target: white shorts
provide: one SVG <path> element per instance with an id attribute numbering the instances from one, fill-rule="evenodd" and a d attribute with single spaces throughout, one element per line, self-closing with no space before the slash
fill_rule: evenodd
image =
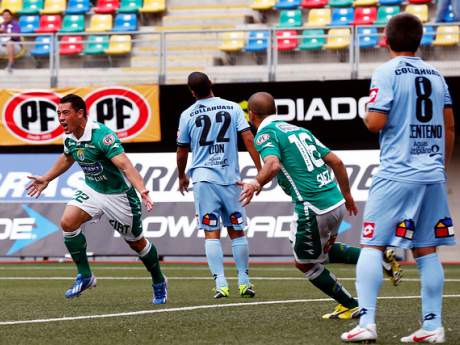
<path id="1" fill-rule="evenodd" d="M 141 203 L 134 189 L 130 188 L 127 192 L 116 194 L 103 194 L 96 191 L 84 184 L 80 189 L 76 191 L 72 199 L 67 205 L 71 205 L 80 208 L 91 216 L 94 221 L 98 221 L 100 217 L 104 214 L 108 217 L 110 225 L 123 236 L 125 240 L 130 242 L 138 240 L 142 237 Z"/>
<path id="2" fill-rule="evenodd" d="M 14 50 L 14 54 L 15 56 L 19 54 L 20 53 L 22 48 L 20 43 L 18 42 L 13 42 Z M 6 57 L 7 55 L 7 50 L 6 43 L 2 44 L 0 44 L 0 56 L 2 57 Z"/>

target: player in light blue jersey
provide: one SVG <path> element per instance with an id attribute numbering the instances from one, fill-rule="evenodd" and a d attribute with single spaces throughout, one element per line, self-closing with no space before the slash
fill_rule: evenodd
<path id="1" fill-rule="evenodd" d="M 224 275 L 223 254 L 220 239 L 221 224 L 225 226 L 232 241 L 232 251 L 238 272 L 239 289 L 241 297 L 255 297 L 255 292 L 248 276 L 248 265 L 249 253 L 247 240 L 243 231 L 246 227 L 246 213 L 239 201 L 240 188 L 235 184 L 240 180 L 237 140 L 239 133 L 257 169 L 261 168 L 259 156 L 253 144 L 253 134 L 241 108 L 238 104 L 214 96 L 211 87 L 211 83 L 206 74 L 199 72 L 192 72 L 188 78 L 188 87 L 197 101 L 180 115 L 180 119 L 177 142 L 177 161 L 179 177 L 179 189 L 182 193 L 188 190 L 190 176 L 193 183 L 193 190 L 199 229 L 205 230 L 205 250 L 210 270 L 215 280 L 216 288 L 215 298 L 227 297 L 229 293 L 228 284 Z M 192 162 L 187 174 L 185 173 L 189 149 L 193 152 Z"/>
<path id="2" fill-rule="evenodd" d="M 404 343 L 420 342 L 441 343 L 446 341 L 441 319 L 442 298 L 444 279 L 443 268 L 437 254 L 437 246 L 455 244 L 453 225 L 448 207 L 446 188 L 446 168 L 453 151 L 455 131 L 451 100 L 445 80 L 435 68 L 415 56 L 423 33 L 422 24 L 416 16 L 405 13 L 391 18 L 386 29 L 387 39 L 392 59 L 378 68 L 372 78 L 368 111 L 364 121 L 369 130 L 380 134 L 380 167 L 373 179 L 365 210 L 361 238 L 362 249 L 357 266 L 357 290 L 361 315 L 359 325 L 352 330 L 341 335 L 344 342 L 358 342 L 375 340 L 377 336 L 375 321 L 376 300 L 382 281 L 381 270 L 377 269 L 381 263 L 382 252 L 387 245 L 412 249 L 421 277 L 422 315 L 423 322 L 421 328 L 408 336 L 401 338 Z"/>

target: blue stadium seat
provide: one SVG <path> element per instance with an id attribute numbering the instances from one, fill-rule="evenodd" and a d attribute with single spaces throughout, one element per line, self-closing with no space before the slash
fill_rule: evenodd
<path id="1" fill-rule="evenodd" d="M 358 29 L 359 45 L 360 48 L 372 48 L 377 46 L 378 44 L 379 37 L 378 32 L 376 27 L 359 27 Z"/>
<path id="2" fill-rule="evenodd" d="M 113 31 L 117 32 L 132 31 L 137 31 L 138 22 L 137 19 L 137 15 L 135 14 L 129 14 L 121 13 L 116 15 L 115 20 Z"/>
<path id="3" fill-rule="evenodd" d="M 30 52 L 32 56 L 39 57 L 48 57 L 50 52 L 51 37 L 49 36 L 40 36 L 35 38 L 35 44 L 33 48 Z"/>
<path id="4" fill-rule="evenodd" d="M 332 20 L 330 25 L 335 26 L 337 26 L 350 25 L 354 18 L 354 8 L 333 8 L 332 11 Z"/>
<path id="5" fill-rule="evenodd" d="M 21 33 L 34 33 L 35 31 L 39 26 L 39 24 L 40 16 L 36 15 L 24 15 L 19 17 L 19 24 Z"/>
<path id="6" fill-rule="evenodd" d="M 435 36 L 435 28 L 432 26 L 424 26 L 423 29 L 423 34 L 422 39 L 420 45 L 423 46 L 431 46 L 434 40 Z"/>
<path id="7" fill-rule="evenodd" d="M 267 50 L 268 46 L 269 32 L 267 31 L 253 31 L 249 32 L 245 48 L 245 51 L 250 52 L 263 52 Z"/>
<path id="8" fill-rule="evenodd" d="M 278 0 L 275 6 L 275 9 L 297 9 L 301 4 L 301 0 Z"/>
<path id="9" fill-rule="evenodd" d="M 401 5 L 403 2 L 403 0 L 379 0 L 379 5 L 382 6 L 397 5 Z"/>
<path id="10" fill-rule="evenodd" d="M 446 12 L 443 19 L 443 22 L 448 22 L 446 23 L 454 22 L 455 20 L 455 19 L 452 8 L 452 4 L 450 4 L 447 11 Z"/>
<path id="11" fill-rule="evenodd" d="M 69 0 L 67 8 L 65 12 L 67 14 L 85 14 L 89 12 L 90 12 L 91 7 L 90 2 L 89 0 Z"/>

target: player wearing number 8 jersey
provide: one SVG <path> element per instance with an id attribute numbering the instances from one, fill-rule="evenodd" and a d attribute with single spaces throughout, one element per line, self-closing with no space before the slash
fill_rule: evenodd
<path id="1" fill-rule="evenodd" d="M 375 321 L 376 300 L 383 279 L 376 267 L 382 255 L 383 248 L 388 245 L 412 249 L 421 276 L 422 328 L 407 337 L 400 338 L 402 342 L 419 342 L 442 343 L 445 339 L 441 318 L 442 297 L 444 280 L 443 269 L 436 251 L 438 246 L 455 244 L 452 220 L 448 209 L 446 187 L 446 167 L 453 152 L 454 136 L 454 119 L 451 100 L 445 80 L 435 68 L 415 56 L 423 33 L 422 25 L 418 17 L 406 13 L 391 17 L 386 29 L 387 41 L 392 59 L 381 66 L 374 72 L 371 84 L 371 94 L 365 123 L 369 130 L 380 134 L 380 168 L 373 178 L 364 214 L 364 220 L 361 242 L 363 249 L 357 265 L 357 289 L 361 315 L 359 325 L 351 331 L 342 334 L 342 340 L 348 342 L 375 340 L 377 336 Z"/>
<path id="2" fill-rule="evenodd" d="M 177 159 L 179 178 L 179 189 L 182 193 L 187 191 L 190 176 L 193 182 L 193 190 L 198 223 L 198 228 L 205 231 L 205 252 L 212 275 L 215 280 L 216 288 L 215 299 L 229 296 L 228 284 L 224 275 L 223 260 L 223 254 L 220 239 L 221 223 L 225 226 L 232 241 L 232 251 L 238 272 L 239 289 L 241 297 L 254 297 L 255 293 L 248 275 L 248 263 L 249 253 L 247 240 L 243 231 L 246 227 L 246 216 L 244 208 L 239 204 L 239 189 L 236 184 L 240 179 L 238 159 L 237 136 L 240 135 L 257 169 L 260 170 L 260 160 L 253 143 L 253 137 L 248 123 L 241 108 L 238 104 L 214 96 L 211 87 L 211 83 L 205 73 L 195 72 L 188 76 L 188 87 L 197 101 L 182 113 L 180 118 L 177 142 Z M 187 175 L 185 173 L 189 149 L 193 152 L 193 159 Z"/>

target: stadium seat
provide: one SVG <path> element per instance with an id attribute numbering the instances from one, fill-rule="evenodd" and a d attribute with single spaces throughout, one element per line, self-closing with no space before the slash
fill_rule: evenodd
<path id="1" fill-rule="evenodd" d="M 117 32 L 130 31 L 137 31 L 138 23 L 136 14 L 131 14 L 119 13 L 121 14 L 117 14 L 115 18 L 114 23 L 113 31 Z"/>
<path id="2" fill-rule="evenodd" d="M 444 17 L 443 18 L 443 22 L 450 23 L 455 21 L 455 18 L 453 12 L 452 6 L 453 5 L 449 4 L 448 9 L 445 13 Z"/>
<path id="3" fill-rule="evenodd" d="M 276 2 L 276 0 L 254 0 L 252 4 L 251 5 L 251 9 L 259 11 L 265 11 L 270 10 L 275 6 Z"/>
<path id="4" fill-rule="evenodd" d="M 380 6 L 384 6 L 401 5 L 403 2 L 403 0 L 379 0 L 379 4 Z"/>
<path id="5" fill-rule="evenodd" d="M 165 11 L 166 7 L 165 0 L 144 0 L 144 2 L 143 6 L 140 10 L 141 13 L 160 13 Z"/>
<path id="6" fill-rule="evenodd" d="M 277 9 L 296 9 L 300 6 L 301 2 L 301 0 L 278 0 L 274 7 Z"/>
<path id="7" fill-rule="evenodd" d="M 39 26 L 39 20 L 40 20 L 38 15 L 24 15 L 19 17 L 19 21 L 18 21 L 21 33 L 34 33 L 35 31 Z"/>
<path id="8" fill-rule="evenodd" d="M 281 28 L 290 28 L 299 27 L 303 25 L 302 12 L 300 9 L 298 10 L 284 10 L 280 11 L 280 13 L 279 22 L 277 26 Z"/>
<path id="9" fill-rule="evenodd" d="M 359 47 L 362 48 L 373 48 L 377 46 L 379 41 L 379 37 L 378 32 L 376 27 L 359 27 L 358 30 L 358 37 Z"/>
<path id="10" fill-rule="evenodd" d="M 236 52 L 240 51 L 244 48 L 245 44 L 245 32 L 225 32 L 221 34 L 222 43 L 219 47 L 219 50 L 226 52 Z"/>
<path id="11" fill-rule="evenodd" d="M 305 25 L 305 26 L 310 27 L 317 27 L 326 26 L 330 24 L 331 20 L 331 9 L 325 8 L 321 9 L 313 9 L 309 10 L 308 17 L 308 21 Z"/>
<path id="12" fill-rule="evenodd" d="M 323 8 L 327 6 L 328 4 L 328 0 L 303 0 L 301 4 L 301 7 L 304 8 Z"/>
<path id="13" fill-rule="evenodd" d="M 62 24 L 62 28 L 58 31 L 63 32 L 68 32 L 66 33 L 75 32 L 81 32 L 85 31 L 85 19 L 84 15 L 65 15 Z"/>
<path id="14" fill-rule="evenodd" d="M 408 3 L 413 4 L 428 4 L 432 3 L 432 0 L 408 0 Z"/>
<path id="15" fill-rule="evenodd" d="M 343 26 L 348 25 L 353 21 L 354 17 L 354 9 L 352 8 L 333 8 L 332 11 L 332 20 L 330 25 L 335 26 Z"/>
<path id="16" fill-rule="evenodd" d="M 459 35 L 460 33 L 459 26 L 455 25 L 451 26 L 438 26 L 436 32 L 436 37 L 432 44 L 435 46 L 450 46 L 457 45 L 459 42 Z"/>
<path id="17" fill-rule="evenodd" d="M 427 22 L 429 18 L 429 16 L 428 5 L 424 4 L 417 5 L 413 4 L 410 4 L 406 6 L 405 11 L 406 12 L 410 13 L 416 16 L 423 22 Z"/>
<path id="18" fill-rule="evenodd" d="M 40 23 L 39 27 L 35 30 L 35 32 L 40 33 L 46 33 L 57 32 L 61 27 L 61 16 L 59 15 L 44 15 L 40 17 Z"/>
<path id="19" fill-rule="evenodd" d="M 19 12 L 18 10 L 18 14 L 22 15 L 26 15 L 26 14 L 30 15 L 35 14 L 39 14 L 41 10 L 42 10 L 44 5 L 44 1 L 42 0 L 24 0 L 23 3 L 23 7 Z"/>
<path id="20" fill-rule="evenodd" d="M 294 30 L 281 30 L 276 32 L 277 42 L 277 49 L 280 51 L 290 51 L 296 49 L 298 45 L 298 41 L 297 32 Z"/>
<path id="21" fill-rule="evenodd" d="M 43 10 L 41 10 L 40 14 L 61 14 L 65 12 L 66 8 L 66 0 L 45 0 L 45 4 Z"/>
<path id="22" fill-rule="evenodd" d="M 355 9 L 355 18 L 352 24 L 357 25 L 370 25 L 374 23 L 376 21 L 377 11 L 376 7 L 359 7 Z"/>
<path id="23" fill-rule="evenodd" d="M 35 42 L 34 46 L 31 50 L 30 52 L 32 56 L 39 57 L 48 57 L 50 53 L 51 37 L 47 36 L 38 36 L 40 37 L 36 37 L 34 42 Z"/>
<path id="24" fill-rule="evenodd" d="M 67 8 L 65 12 L 67 14 L 85 14 L 89 12 L 91 8 L 90 1 L 88 0 L 69 0 Z"/>
<path id="25" fill-rule="evenodd" d="M 93 11 L 98 14 L 111 14 L 115 12 L 120 6 L 120 4 L 119 0 L 98 0 L 97 5 L 97 6 L 93 8 Z"/>
<path id="26" fill-rule="evenodd" d="M 355 7 L 364 6 L 377 6 L 378 2 L 378 0 L 355 0 L 353 4 Z"/>
<path id="27" fill-rule="evenodd" d="M 300 50 L 317 50 L 322 49 L 326 41 L 325 36 L 325 31 L 322 29 L 307 29 L 302 32 L 302 38 L 299 47 Z"/>
<path id="28" fill-rule="evenodd" d="M 86 28 L 87 33 L 88 32 L 98 32 L 111 31 L 112 29 L 112 16 L 109 14 L 96 14 L 91 16 L 90 20 L 90 24 L 88 28 Z"/>
<path id="29" fill-rule="evenodd" d="M 423 46 L 430 46 L 433 44 L 435 33 L 435 28 L 432 26 L 424 26 L 423 29 L 423 34 L 422 39 L 420 45 Z"/>
<path id="30" fill-rule="evenodd" d="M 383 32 L 383 33 L 380 37 L 380 39 L 378 45 L 379 47 L 386 48 L 387 46 L 387 40 L 385 32 Z"/>
<path id="31" fill-rule="evenodd" d="M 383 25 L 387 24 L 387 23 L 391 17 L 399 13 L 400 13 L 400 7 L 398 6 L 381 6 L 378 8 L 377 15 L 377 19 L 375 23 L 373 24 L 379 25 Z"/>
<path id="32" fill-rule="evenodd" d="M 4 10 L 6 9 L 10 10 L 13 14 L 20 12 L 23 8 L 23 0 L 2 0 L 1 4 L 0 13 Z"/>
<path id="33" fill-rule="evenodd" d="M 268 48 L 269 32 L 267 31 L 252 31 L 248 33 L 248 37 L 245 48 L 244 47 L 245 51 L 250 52 L 263 52 L 267 50 Z"/>
<path id="34" fill-rule="evenodd" d="M 324 48 L 329 49 L 343 49 L 349 47 L 349 46 L 351 42 L 351 37 L 350 30 L 348 29 L 336 28 L 338 29 L 330 29 L 327 36 L 327 41 L 325 45 L 324 44 Z"/>
<path id="35" fill-rule="evenodd" d="M 140 9 L 141 7 L 142 9 L 142 0 L 121 0 L 120 7 L 117 11 L 119 13 L 138 13 Z"/>
<path id="36" fill-rule="evenodd" d="M 130 53 L 132 49 L 132 43 L 131 36 L 129 35 L 112 35 L 110 38 L 109 43 L 109 47 L 105 52 L 106 54 L 111 55 L 125 55 Z"/>
<path id="37" fill-rule="evenodd" d="M 332 7 L 349 7 L 353 6 L 353 4 L 354 0 L 329 0 L 329 6 Z"/>
<path id="38" fill-rule="evenodd" d="M 98 55 L 105 54 L 105 51 L 108 49 L 109 45 L 109 36 L 107 35 L 92 35 L 90 36 L 89 36 L 83 52 L 86 55 Z"/>
<path id="39" fill-rule="evenodd" d="M 63 36 L 60 42 L 60 55 L 76 55 L 80 54 L 83 50 L 82 36 Z"/>

